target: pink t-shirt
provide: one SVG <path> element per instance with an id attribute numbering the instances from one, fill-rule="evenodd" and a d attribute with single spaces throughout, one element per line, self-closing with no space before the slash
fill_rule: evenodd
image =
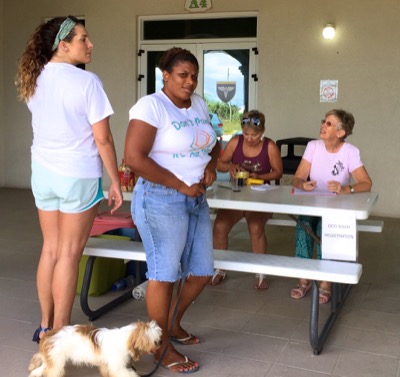
<path id="1" fill-rule="evenodd" d="M 303 158 L 311 164 L 310 179 L 317 182 L 317 188 L 320 190 L 327 190 L 327 181 L 338 181 L 342 185 L 346 185 L 350 184 L 351 177 L 351 173 L 356 169 L 363 166 L 360 156 L 359 149 L 352 145 L 346 142 L 344 143 L 339 151 L 335 153 L 329 153 L 326 149 L 323 140 L 314 140 L 309 142 L 304 153 Z"/>

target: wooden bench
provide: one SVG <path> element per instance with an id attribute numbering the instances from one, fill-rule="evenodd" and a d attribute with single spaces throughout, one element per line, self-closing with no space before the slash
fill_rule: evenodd
<path id="1" fill-rule="evenodd" d="M 362 267 L 359 263 L 295 258 L 295 257 L 266 254 L 256 254 L 249 252 L 222 250 L 214 250 L 214 267 L 226 270 L 254 273 L 261 273 L 269 275 L 293 278 L 305 278 L 313 281 L 310 320 L 310 341 L 314 354 L 320 354 L 325 340 L 350 289 L 351 285 L 358 283 L 362 273 Z M 147 260 L 142 242 L 99 238 L 89 238 L 83 254 L 88 256 L 82 287 L 80 301 L 83 312 L 88 316 L 90 321 L 94 320 L 126 300 L 133 297 L 130 289 L 98 309 L 93 310 L 89 307 L 88 296 L 94 261 L 98 257 L 104 257 L 140 261 Z M 332 295 L 331 312 L 321 332 L 318 328 L 319 306 L 319 298 L 317 281 L 332 281 Z"/>

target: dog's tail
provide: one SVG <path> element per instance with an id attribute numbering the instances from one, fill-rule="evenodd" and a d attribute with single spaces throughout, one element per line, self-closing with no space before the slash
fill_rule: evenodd
<path id="1" fill-rule="evenodd" d="M 45 367 L 45 362 L 42 355 L 40 353 L 36 353 L 32 358 L 29 365 L 28 369 L 30 373 L 28 377 L 42 377 Z"/>

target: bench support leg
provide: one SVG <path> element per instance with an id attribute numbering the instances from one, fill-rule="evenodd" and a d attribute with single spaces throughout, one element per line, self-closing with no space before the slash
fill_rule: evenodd
<path id="1" fill-rule="evenodd" d="M 337 283 L 332 283 L 331 312 L 325 323 L 325 324 L 320 334 L 319 333 L 318 325 L 319 313 L 319 295 L 318 282 L 313 280 L 310 322 L 310 326 L 309 330 L 311 346 L 315 355 L 319 355 L 321 352 L 326 339 L 331 330 L 339 312 L 344 303 L 345 299 L 350 291 L 352 285 L 345 285 Z"/>
<path id="2" fill-rule="evenodd" d="M 132 290 L 125 292 L 113 300 L 104 305 L 97 309 L 93 310 L 89 307 L 88 296 L 93 267 L 96 257 L 90 255 L 87 261 L 84 275 L 83 279 L 82 288 L 80 296 L 80 301 L 81 307 L 84 313 L 89 317 L 89 321 L 93 321 L 125 301 L 132 297 Z"/>

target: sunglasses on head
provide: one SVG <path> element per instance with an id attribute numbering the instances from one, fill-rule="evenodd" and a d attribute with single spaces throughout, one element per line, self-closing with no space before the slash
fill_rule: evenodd
<path id="1" fill-rule="evenodd" d="M 251 118 L 245 117 L 244 119 L 243 117 L 241 124 L 243 125 L 247 125 L 251 123 L 255 126 L 257 127 L 261 125 L 261 121 L 260 119 L 255 117 Z"/>

